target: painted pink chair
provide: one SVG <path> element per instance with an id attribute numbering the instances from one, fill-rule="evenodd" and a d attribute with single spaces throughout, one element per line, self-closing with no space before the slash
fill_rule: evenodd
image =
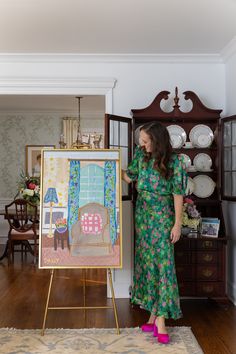
<path id="1" fill-rule="evenodd" d="M 72 226 L 71 237 L 71 254 L 74 255 L 96 256 L 109 255 L 112 251 L 112 247 L 110 237 L 110 227 L 109 220 L 108 209 L 102 205 L 98 203 L 89 203 L 78 209 L 78 221 Z"/>

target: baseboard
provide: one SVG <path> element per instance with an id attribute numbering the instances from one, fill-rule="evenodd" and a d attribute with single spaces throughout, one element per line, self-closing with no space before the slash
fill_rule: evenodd
<path id="1" fill-rule="evenodd" d="M 112 274 L 113 286 L 114 290 L 115 298 L 130 298 L 130 287 L 131 279 L 127 279 L 127 281 L 120 281 L 116 279 L 116 274 L 115 274 L 117 270 L 113 269 L 112 271 L 111 269 Z M 109 278 L 107 274 L 107 298 L 111 298 L 112 297 L 111 290 L 109 284 Z"/>
<path id="2" fill-rule="evenodd" d="M 8 224 L 7 220 L 5 220 L 3 215 L 0 215 L 0 242 L 1 246 L 3 244 L 5 245 L 7 241 L 9 228 L 9 224 Z M 5 209 L 5 205 L 11 204 L 12 198 L 0 198 L 0 211 L 2 211 L 2 213 Z"/>
<path id="3" fill-rule="evenodd" d="M 233 282 L 228 281 L 227 284 L 227 295 L 228 297 L 232 302 L 236 307 L 236 284 L 231 283 Z"/>
<path id="4" fill-rule="evenodd" d="M 9 226 L 8 222 L 4 217 L 3 215 L 0 215 L 0 244 L 6 244 L 8 236 Z M 13 199 L 14 198 L 0 198 L 0 211 L 5 211 L 5 205 L 7 205 L 11 203 Z"/>

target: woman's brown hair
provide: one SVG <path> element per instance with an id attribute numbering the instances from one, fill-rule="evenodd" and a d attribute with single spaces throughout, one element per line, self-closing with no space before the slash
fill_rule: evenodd
<path id="1" fill-rule="evenodd" d="M 165 126 L 164 126 L 159 122 L 153 122 L 144 124 L 141 128 L 145 133 L 149 135 L 152 145 L 152 153 L 146 153 L 145 160 L 146 162 L 153 158 L 154 159 L 154 163 L 153 167 L 166 179 L 170 177 L 173 171 L 169 168 L 169 164 L 173 151 L 172 147 L 170 143 L 170 137 L 168 131 Z"/>

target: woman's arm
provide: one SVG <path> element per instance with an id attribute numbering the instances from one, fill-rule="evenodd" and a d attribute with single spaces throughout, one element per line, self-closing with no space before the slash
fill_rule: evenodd
<path id="1" fill-rule="evenodd" d="M 178 241 L 181 235 L 182 216 L 183 202 L 183 195 L 173 194 L 174 200 L 175 218 L 175 223 L 171 231 L 171 242 L 174 243 Z"/>
<path id="2" fill-rule="evenodd" d="M 129 183 L 133 182 L 132 181 L 128 176 L 125 170 L 122 170 L 122 178 L 125 182 Z"/>

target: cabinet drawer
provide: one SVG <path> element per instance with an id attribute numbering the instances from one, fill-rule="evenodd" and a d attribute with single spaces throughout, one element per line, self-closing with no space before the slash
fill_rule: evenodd
<path id="1" fill-rule="evenodd" d="M 219 256 L 217 252 L 218 251 L 214 251 L 208 250 L 210 251 L 193 252 L 192 257 L 192 259 L 193 263 L 200 264 L 215 264 L 218 262 Z"/>
<path id="2" fill-rule="evenodd" d="M 184 282 L 179 281 L 178 283 L 179 291 L 180 296 L 196 296 L 195 284 L 192 282 Z"/>
<path id="3" fill-rule="evenodd" d="M 218 267 L 213 265 L 211 266 L 210 264 L 209 266 L 205 265 L 206 266 L 197 266 L 197 270 L 196 274 L 197 280 L 219 280 Z"/>
<path id="4" fill-rule="evenodd" d="M 185 238 L 181 238 L 177 243 L 176 242 L 174 246 L 175 250 L 175 251 L 180 250 L 187 250 L 191 248 L 191 240 Z"/>
<path id="5" fill-rule="evenodd" d="M 176 268 L 176 273 L 178 280 L 193 280 L 194 274 L 194 270 L 191 266 L 187 265 L 178 265 L 177 263 Z"/>
<path id="6" fill-rule="evenodd" d="M 176 250 L 175 251 L 175 260 L 177 264 L 190 264 L 192 263 L 191 258 L 191 252 L 190 252 L 187 250 L 182 249 L 178 249 Z"/>
<path id="7" fill-rule="evenodd" d="M 212 240 L 198 240 L 197 244 L 197 248 L 200 249 L 208 250 L 209 249 L 218 249 L 219 245 L 219 242 Z"/>
<path id="8" fill-rule="evenodd" d="M 199 282 L 197 285 L 197 290 L 196 288 L 197 296 L 199 296 L 215 297 L 220 296 L 225 296 L 225 287 L 223 282 Z"/>

